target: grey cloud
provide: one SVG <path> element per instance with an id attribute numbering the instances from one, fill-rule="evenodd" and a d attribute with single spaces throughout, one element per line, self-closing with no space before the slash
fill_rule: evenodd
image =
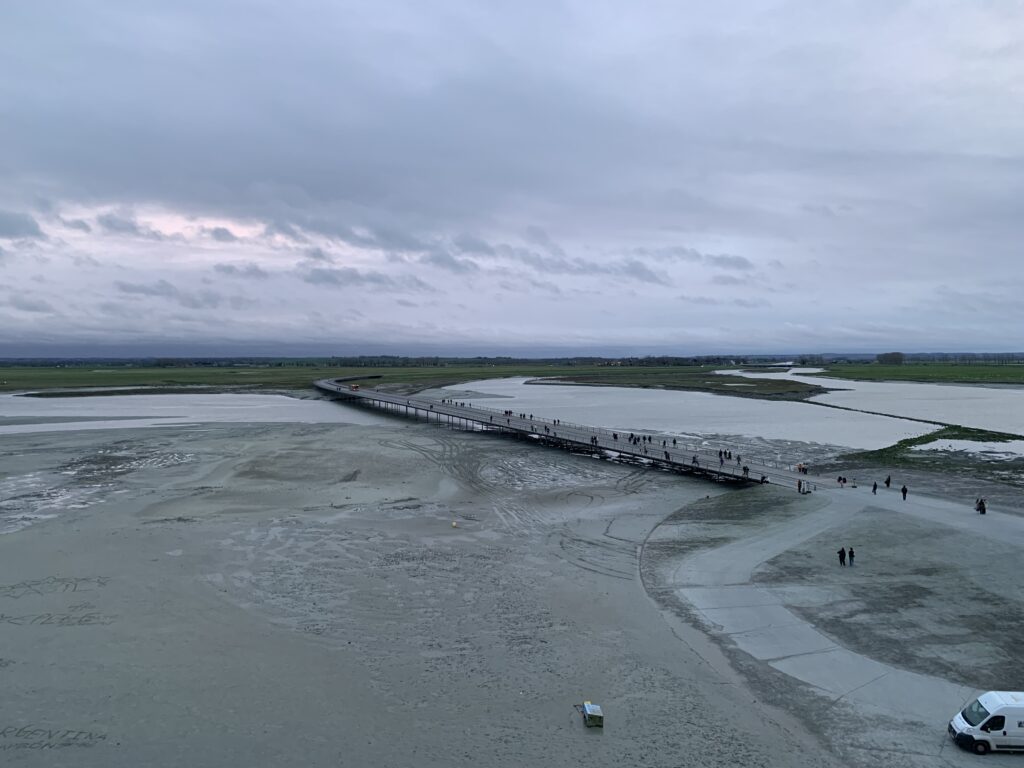
<path id="1" fill-rule="evenodd" d="M 260 306 L 260 301 L 238 295 L 234 295 L 228 298 L 228 303 L 231 308 L 235 310 L 243 310 L 256 308 Z"/>
<path id="2" fill-rule="evenodd" d="M 426 253 L 418 258 L 421 263 L 428 264 L 458 274 L 464 274 L 474 272 L 479 270 L 478 266 L 473 260 L 462 258 L 457 258 L 445 251 L 437 250 Z"/>
<path id="3" fill-rule="evenodd" d="M 212 291 L 198 291 L 200 292 L 190 293 L 179 292 L 175 298 L 182 306 L 192 309 L 213 309 L 222 305 L 223 298 L 219 293 Z"/>
<path id="4" fill-rule="evenodd" d="M 151 296 L 172 297 L 177 295 L 178 289 L 166 280 L 160 279 L 154 283 L 148 284 L 129 283 L 116 280 L 115 284 L 119 291 L 123 293 L 135 295 Z"/>
<path id="5" fill-rule="evenodd" d="M 676 298 L 683 303 L 708 306 L 717 306 L 723 303 L 721 299 L 704 296 L 694 296 L 682 295 Z"/>
<path id="6" fill-rule="evenodd" d="M 130 295 L 157 297 L 173 300 L 182 306 L 191 309 L 210 309 L 219 307 L 223 303 L 223 298 L 219 293 L 209 290 L 204 290 L 192 293 L 185 292 L 163 278 L 151 284 L 129 283 L 117 280 L 115 284 L 120 292 Z"/>
<path id="7" fill-rule="evenodd" d="M 222 243 L 235 242 L 239 239 L 228 227 L 218 226 L 209 230 L 210 236 L 215 240 Z"/>
<path id="8" fill-rule="evenodd" d="M 155 240 L 166 240 L 166 235 L 148 226 L 140 224 L 132 214 L 122 212 L 120 213 L 108 213 L 97 215 L 97 222 L 104 231 L 115 234 L 126 235 Z"/>
<path id="9" fill-rule="evenodd" d="M 644 282 L 651 283 L 665 283 L 669 282 L 667 277 L 657 274 L 644 264 L 637 260 L 630 260 L 618 266 L 619 274 Z"/>
<path id="10" fill-rule="evenodd" d="M 118 303 L 111 301 L 105 301 L 98 304 L 99 310 L 105 314 L 116 317 L 133 317 L 137 318 L 138 310 L 136 306 Z"/>
<path id="11" fill-rule="evenodd" d="M 35 218 L 27 214 L 0 210 L 0 238 L 8 239 L 25 238 L 41 238 L 43 234 Z"/>
<path id="12" fill-rule="evenodd" d="M 740 270 L 751 270 L 754 266 L 750 260 L 742 256 L 730 255 L 706 255 L 705 260 L 712 266 L 725 269 Z"/>
<path id="13" fill-rule="evenodd" d="M 731 286 L 744 285 L 749 282 L 747 278 L 743 277 L 738 277 L 733 275 L 723 274 L 716 274 L 711 279 L 712 283 L 725 286 Z"/>
<path id="14" fill-rule="evenodd" d="M 264 269 L 253 263 L 249 263 L 242 265 L 238 265 L 226 263 L 219 263 L 214 265 L 214 270 L 221 274 L 236 277 L 256 279 L 265 279 L 270 276 Z"/>
<path id="15" fill-rule="evenodd" d="M 651 283 L 669 283 L 669 278 L 664 275 L 659 275 L 635 258 L 604 262 L 576 257 L 569 257 L 554 255 L 545 255 L 524 247 L 499 244 L 494 247 L 495 254 L 502 257 L 522 263 L 541 273 L 554 274 L 587 275 L 616 275 Z"/>
<path id="16" fill-rule="evenodd" d="M 418 278 L 411 276 L 402 276 L 394 277 L 375 271 L 364 271 L 351 267 L 342 267 L 338 268 L 316 268 L 310 269 L 299 276 L 304 282 L 314 285 L 341 287 L 368 287 L 381 290 L 404 290 L 419 291 L 428 290 L 429 286 Z"/>
<path id="17" fill-rule="evenodd" d="M 322 261 L 329 264 L 334 262 L 334 258 L 322 248 L 307 248 L 305 252 L 307 259 L 311 259 L 313 261 Z"/>
<path id="18" fill-rule="evenodd" d="M 654 277 L 681 278 L 687 266 L 728 273 L 709 279 L 726 293 L 755 301 L 759 269 L 780 254 L 804 284 L 829 286 L 830 299 L 816 308 L 796 295 L 771 294 L 780 311 L 757 326 L 759 344 L 791 344 L 764 325 L 791 321 L 824 332 L 843 323 L 829 316 L 847 306 L 870 318 L 883 304 L 894 334 L 928 326 L 928 343 L 1017 344 L 981 331 L 936 325 L 942 314 L 924 298 L 941 282 L 974 293 L 985 276 L 1014 274 L 1024 233 L 1024 114 L 1006 92 L 1020 77 L 1022 47 L 992 38 L 992 30 L 1022 29 L 1022 10 L 1014 3 L 887 3 L 883 14 L 869 4 L 772 0 L 747 10 L 743 25 L 725 4 L 647 4 L 629 16 L 629 34 L 621 34 L 621 13 L 602 3 L 452 4 L 441 18 L 429 4 L 396 0 L 382 25 L 370 5 L 258 3 L 241 15 L 233 4 L 180 0 L 154 23 L 148 6 L 129 0 L 104 0 L 102 13 L 91 4 L 22 3 L 0 28 L 0 57 L 15 77 L 0 78 L 3 206 L 16 209 L 41 194 L 64 210 L 141 206 L 209 222 L 262 222 L 274 238 L 253 238 L 253 247 L 294 254 L 325 239 L 380 253 L 380 269 L 391 281 L 428 271 L 419 258 L 469 257 L 486 273 L 514 270 L 523 310 L 522 334 L 546 339 L 554 318 L 565 319 L 565 339 L 618 335 L 640 346 L 660 329 L 586 314 L 588 299 L 575 286 L 642 303 Z M 561 315 L 529 299 L 526 277 L 561 282 L 567 294 Z M 166 278 L 194 257 L 168 240 L 145 250 Z M 67 266 L 68 245 L 34 236 L 14 247 Z M 1000 327 L 994 305 L 975 300 L 978 329 Z M 75 250 L 104 255 L 103 238 L 76 234 Z M 294 302 L 334 299 L 293 280 Z M 743 255 L 748 263 L 723 261 L 678 243 Z M 452 325 L 442 309 L 424 306 L 421 321 Z M 75 78 L 53 77 L 54 61 L 76 61 Z M 21 251 L 4 265 L 4 284 L 26 261 Z M 453 272 L 445 282 L 453 300 L 468 287 Z M 268 313 L 258 326 L 289 328 L 287 318 Z M 204 115 L 190 130 L 181 130 L 181 115 Z M 363 266 L 356 284 L 381 287 L 368 279 L 374 268 Z M 143 272 L 134 283 L 152 285 L 158 275 Z M 47 232 L 59 224 L 36 213 Z M 856 349 L 856 330 L 841 339 Z"/>
<path id="19" fill-rule="evenodd" d="M 417 303 L 404 299 L 400 299 L 396 300 L 397 305 L 403 306 L 409 308 L 415 308 L 419 306 Z"/>
<path id="20" fill-rule="evenodd" d="M 277 219 L 265 225 L 264 232 L 266 236 L 280 235 L 295 242 L 300 243 L 308 242 L 308 238 L 304 235 L 292 224 L 285 220 Z"/>
<path id="21" fill-rule="evenodd" d="M 806 203 L 800 207 L 802 210 L 828 218 L 836 218 L 840 213 L 833 207 L 820 203 Z"/>
<path id="22" fill-rule="evenodd" d="M 460 252 L 465 253 L 483 255 L 494 255 L 494 250 L 492 246 L 482 239 L 473 235 L 462 233 L 453 238 L 453 244 Z"/>
<path id="23" fill-rule="evenodd" d="M 551 237 L 547 231 L 543 228 L 535 225 L 530 225 L 526 230 L 525 236 L 527 241 L 543 248 L 553 255 L 564 256 L 565 252 Z"/>
<path id="24" fill-rule="evenodd" d="M 72 256 L 72 260 L 76 267 L 81 267 L 96 268 L 101 266 L 100 262 L 93 257 L 87 254 L 76 254 Z"/>
<path id="25" fill-rule="evenodd" d="M 683 303 L 704 306 L 712 306 L 725 307 L 729 306 L 747 309 L 765 308 L 771 306 L 770 302 L 761 298 L 746 299 L 742 298 L 726 299 L 716 297 L 702 296 L 681 295 L 676 298 Z"/>
<path id="26" fill-rule="evenodd" d="M 752 299 L 732 299 L 731 304 L 738 307 L 753 309 L 760 308 L 766 308 L 772 306 L 770 302 L 765 299 L 757 298 Z"/>
<path id="27" fill-rule="evenodd" d="M 139 226 L 132 216 L 110 213 L 98 215 L 97 221 L 104 230 L 117 233 L 126 234 L 140 234 Z"/>
<path id="28" fill-rule="evenodd" d="M 36 210 L 46 214 L 50 214 L 54 212 L 55 208 L 54 202 L 50 199 L 41 195 L 36 195 L 33 201 L 33 206 Z"/>
<path id="29" fill-rule="evenodd" d="M 379 226 L 371 230 L 371 236 L 369 240 L 353 241 L 353 244 L 362 244 L 386 250 L 411 251 L 416 252 L 430 249 L 431 245 L 407 230 L 399 227 Z"/>
<path id="30" fill-rule="evenodd" d="M 326 263 L 334 263 L 334 258 L 320 247 L 310 247 L 304 253 L 305 257 L 311 260 Z"/>
<path id="31" fill-rule="evenodd" d="M 649 248 L 641 248 L 633 249 L 632 253 L 638 256 L 653 258 L 657 260 L 696 263 L 703 263 L 716 268 L 739 270 L 752 270 L 754 266 L 750 260 L 742 256 L 726 254 L 706 254 L 696 249 L 682 246 L 675 247 Z"/>
<path id="32" fill-rule="evenodd" d="M 88 233 L 92 231 L 92 227 L 85 221 L 81 219 L 70 219 L 72 220 L 61 219 L 61 223 L 67 228 L 77 230 Z"/>
<path id="33" fill-rule="evenodd" d="M 650 248 L 639 248 L 633 249 L 632 253 L 638 256 L 649 257 L 660 260 L 668 261 L 693 262 L 699 262 L 704 260 L 705 255 L 695 249 L 679 246 L 672 247 Z"/>
<path id="34" fill-rule="evenodd" d="M 8 304 L 18 310 L 31 313 L 55 313 L 54 307 L 44 300 L 26 296 L 19 294 L 13 294 L 9 297 Z"/>

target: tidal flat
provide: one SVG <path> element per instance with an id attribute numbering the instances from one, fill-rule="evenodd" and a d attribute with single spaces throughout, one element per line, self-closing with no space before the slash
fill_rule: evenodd
<path id="1" fill-rule="evenodd" d="M 983 519 L 951 501 L 914 492 L 909 502 L 861 488 L 825 489 L 805 497 L 778 485 L 731 490 L 706 482 L 542 448 L 495 435 L 455 431 L 320 401 L 306 401 L 308 422 L 258 420 L 276 400 L 267 395 L 258 409 L 196 406 L 190 424 L 168 410 L 158 426 L 114 422 L 4 435 L 0 451 L 0 514 L 8 534 L 0 536 L 0 677 L 6 688 L 0 743 L 7 764 L 33 766 L 279 766 L 625 765 L 890 766 L 894 747 L 905 766 L 961 765 L 971 758 L 945 742 L 944 723 L 972 687 L 991 687 L 1007 648 L 1004 626 L 956 609 L 956 592 L 939 603 L 919 591 L 927 570 L 944 561 L 975 575 L 992 537 L 1015 542 L 1023 518 L 996 509 Z M 893 606 L 908 596 L 907 576 L 891 563 L 904 539 L 916 543 L 918 601 L 911 625 L 893 621 Z M 877 678 L 879 665 L 909 693 L 929 694 L 929 712 L 909 712 Z M 608 718 L 604 731 L 583 729 L 573 705 L 586 699 L 601 703 Z M 863 565 L 848 575 L 833 564 L 836 540 L 857 545 Z M 823 679 L 814 661 L 824 653 L 844 654 L 845 676 Z M 907 641 L 925 638 L 928 652 L 917 655 Z M 943 653 L 941 637 L 961 637 L 957 647 Z M 906 522 L 885 534 L 885 514 Z M 751 594 L 761 609 L 736 613 Z M 1019 602 L 1020 584 L 1000 604 Z M 141 406 L 122 416 L 154 417 Z M 986 589 L 979 576 L 968 600 Z M 930 594 L 946 593 L 947 577 Z"/>

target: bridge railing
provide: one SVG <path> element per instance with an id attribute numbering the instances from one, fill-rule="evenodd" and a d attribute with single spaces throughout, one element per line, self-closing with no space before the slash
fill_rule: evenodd
<path id="1" fill-rule="evenodd" d="M 717 459 L 717 449 L 691 443 L 678 443 L 672 447 L 659 445 L 662 439 L 678 439 L 664 433 L 650 430 L 625 430 L 586 425 L 550 418 L 534 417 L 529 413 L 521 418 L 515 408 L 505 409 L 513 411 L 513 416 L 506 416 L 503 410 L 474 404 L 467 400 L 455 400 L 451 402 L 384 393 L 372 388 L 354 391 L 339 385 L 336 391 L 362 398 L 372 397 L 395 405 L 416 407 L 422 410 L 421 402 L 435 405 L 434 412 L 441 412 L 435 407 L 441 405 L 448 415 L 471 419 L 469 412 L 476 412 L 495 419 L 514 419 L 536 425 L 573 430 L 587 434 L 605 437 L 617 445 L 601 447 L 645 458 L 657 458 L 656 454 L 644 455 L 628 448 L 628 434 L 652 437 L 652 448 L 699 455 L 708 461 L 707 468 L 716 469 L 710 459 Z M 751 456 L 741 463 L 751 467 L 756 466 L 797 473 L 796 463 L 777 461 Z M 728 459 L 717 470 L 728 470 L 730 474 L 741 474 L 741 466 Z M 482 426 L 504 426 L 500 421 L 489 422 L 476 418 Z M 618 449 L 618 443 L 624 444 Z"/>

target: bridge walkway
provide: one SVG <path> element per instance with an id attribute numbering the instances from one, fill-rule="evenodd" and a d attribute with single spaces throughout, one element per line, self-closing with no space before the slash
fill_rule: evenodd
<path id="1" fill-rule="evenodd" d="M 653 467 L 716 481 L 744 485 L 768 482 L 787 485 L 796 491 L 798 480 L 802 480 L 809 490 L 817 490 L 820 479 L 798 473 L 795 468 L 753 457 L 720 459 L 717 449 L 691 444 L 651 432 L 633 432 L 640 442 L 630 442 L 630 432 L 570 423 L 533 414 L 522 414 L 484 407 L 463 401 L 438 400 L 410 395 L 391 394 L 372 389 L 356 388 L 347 380 L 324 379 L 315 382 L 314 387 L 340 400 L 379 408 L 387 412 L 469 430 L 494 431 L 534 441 L 540 444 L 585 453 L 598 454 L 616 460 L 646 464 Z"/>

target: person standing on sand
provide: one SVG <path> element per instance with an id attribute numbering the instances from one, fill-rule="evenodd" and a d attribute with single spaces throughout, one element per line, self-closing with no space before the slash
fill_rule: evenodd
<path id="1" fill-rule="evenodd" d="M 872 489 L 872 493 L 873 495 L 877 495 L 877 489 L 878 485 L 877 482 L 873 482 Z"/>
<path id="2" fill-rule="evenodd" d="M 888 489 L 890 487 L 891 481 L 891 476 L 889 475 L 888 474 L 884 482 L 885 486 Z"/>
<path id="3" fill-rule="evenodd" d="M 908 489 L 906 485 L 904 484 L 901 489 L 901 492 L 903 500 L 906 500 Z"/>
<path id="4" fill-rule="evenodd" d="M 846 553 L 845 549 L 841 547 L 837 552 L 839 558 L 839 562 L 840 566 L 845 567 L 846 565 Z"/>
<path id="5" fill-rule="evenodd" d="M 855 553 L 853 548 L 849 546 L 847 557 L 849 562 L 849 566 L 852 567 L 854 566 Z"/>

